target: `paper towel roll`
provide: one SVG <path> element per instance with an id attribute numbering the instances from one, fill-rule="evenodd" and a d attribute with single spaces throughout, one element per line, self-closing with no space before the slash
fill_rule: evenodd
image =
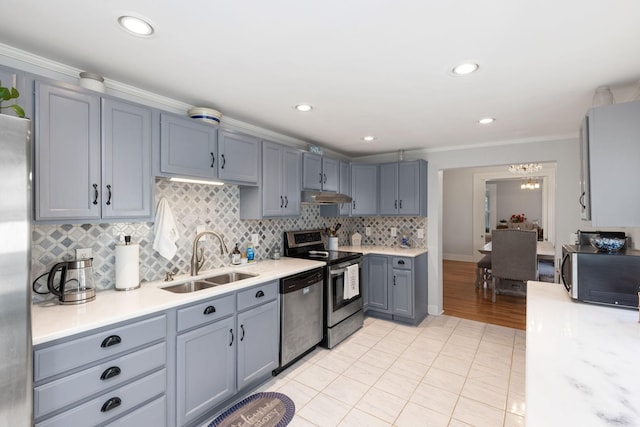
<path id="1" fill-rule="evenodd" d="M 115 254 L 116 260 L 116 281 L 115 286 L 116 290 L 130 290 L 138 288 L 140 286 L 139 273 L 139 244 L 123 245 L 116 245 L 116 250 Z"/>

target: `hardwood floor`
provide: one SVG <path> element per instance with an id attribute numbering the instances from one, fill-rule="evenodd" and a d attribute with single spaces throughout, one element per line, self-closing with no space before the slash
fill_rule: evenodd
<path id="1" fill-rule="evenodd" d="M 476 263 L 444 260 L 443 265 L 443 304 L 444 314 L 466 319 L 526 330 L 526 298 L 506 295 L 498 295 L 496 303 L 492 303 L 492 293 L 490 288 L 475 288 L 476 272 Z"/>

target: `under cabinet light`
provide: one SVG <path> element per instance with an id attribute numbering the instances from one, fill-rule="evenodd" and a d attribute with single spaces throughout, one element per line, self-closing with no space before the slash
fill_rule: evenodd
<path id="1" fill-rule="evenodd" d="M 201 180 L 195 179 L 183 178 L 175 177 L 171 177 L 170 176 L 169 181 L 175 182 L 192 183 L 194 183 L 208 185 L 214 185 L 219 186 L 224 185 L 224 183 L 216 181 Z"/>

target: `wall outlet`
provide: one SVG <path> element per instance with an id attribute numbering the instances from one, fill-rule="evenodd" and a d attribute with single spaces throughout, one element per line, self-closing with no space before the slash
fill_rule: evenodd
<path id="1" fill-rule="evenodd" d="M 202 232 L 206 231 L 206 226 L 204 225 L 199 225 L 196 227 L 196 231 L 198 234 Z M 206 241 L 208 236 L 207 235 L 200 237 L 200 241 Z"/>
<path id="2" fill-rule="evenodd" d="M 424 229 L 417 229 L 417 238 L 422 239 L 424 238 Z"/>
<path id="3" fill-rule="evenodd" d="M 369 226 L 365 227 L 365 235 L 367 236 L 371 236 L 371 227 L 367 227 Z"/>
<path id="4" fill-rule="evenodd" d="M 77 260 L 83 260 L 92 258 L 92 249 L 90 248 L 78 248 L 80 249 L 75 249 L 75 256 Z"/>
<path id="5" fill-rule="evenodd" d="M 390 229 L 390 233 L 391 237 L 396 237 L 397 235 L 397 229 L 395 227 L 391 227 Z"/>
<path id="6" fill-rule="evenodd" d="M 255 233 L 251 235 L 251 240 L 254 247 L 258 247 L 259 245 L 259 234 Z"/>

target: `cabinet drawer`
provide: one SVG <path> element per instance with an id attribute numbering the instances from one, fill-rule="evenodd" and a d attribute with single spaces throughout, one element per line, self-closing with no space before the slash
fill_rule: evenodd
<path id="1" fill-rule="evenodd" d="M 34 381 L 36 382 L 81 366 L 110 357 L 166 337 L 166 316 L 163 315 L 108 330 L 70 341 L 37 350 L 34 353 Z"/>
<path id="2" fill-rule="evenodd" d="M 93 394 L 124 383 L 140 375 L 166 365 L 166 346 L 164 342 L 120 357 L 60 379 L 34 388 L 34 417 L 38 418 L 56 410 L 60 409 Z"/>
<path id="3" fill-rule="evenodd" d="M 179 332 L 193 327 L 205 324 L 232 314 L 235 312 L 235 295 L 229 295 L 223 297 L 209 300 L 187 308 L 179 309 L 177 313 L 177 326 Z"/>
<path id="4" fill-rule="evenodd" d="M 262 304 L 276 298 L 278 295 L 279 281 L 273 281 L 260 286 L 239 292 L 238 292 L 237 296 L 238 312 L 248 308 Z"/>
<path id="5" fill-rule="evenodd" d="M 413 265 L 413 259 L 410 257 L 393 257 L 392 261 L 393 263 L 393 268 L 402 269 L 411 269 Z"/>
<path id="6" fill-rule="evenodd" d="M 77 426 L 100 425 L 154 397 L 165 393 L 166 385 L 166 368 L 162 370 L 120 388 L 113 390 L 85 403 L 42 422 L 36 423 L 36 427 L 60 427 Z"/>
<path id="7" fill-rule="evenodd" d="M 163 427 L 167 425 L 166 420 L 166 396 L 162 396 L 125 416 L 118 419 L 111 423 L 107 424 L 108 427 L 117 427 L 144 426 Z"/>

